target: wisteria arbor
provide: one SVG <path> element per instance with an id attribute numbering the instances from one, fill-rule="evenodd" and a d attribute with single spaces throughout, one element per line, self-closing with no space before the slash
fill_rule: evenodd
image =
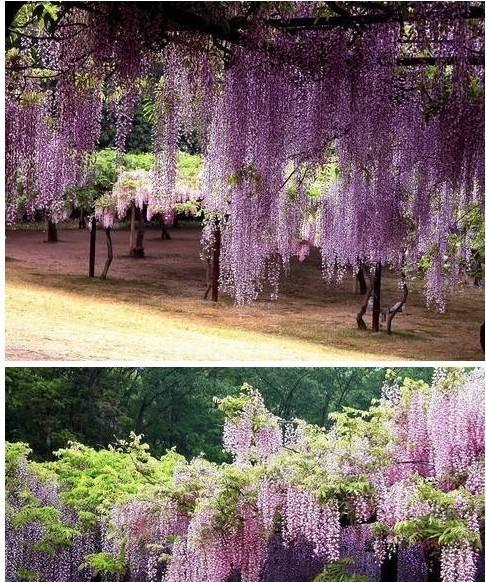
<path id="1" fill-rule="evenodd" d="M 268 411 L 258 391 L 245 384 L 239 394 L 216 402 L 225 415 L 223 445 L 233 460 L 218 466 L 201 457 L 186 461 L 172 451 L 160 460 L 152 458 L 138 436 L 108 451 L 95 452 L 77 444 L 57 453 L 57 461 L 42 466 L 25 461 L 25 444 L 8 448 L 7 497 L 7 579 L 15 582 L 28 572 L 41 582 L 88 582 L 96 572 L 111 582 L 309 582 L 313 581 L 386 582 L 479 582 L 484 576 L 484 371 L 437 370 L 431 386 L 419 381 L 389 381 L 383 388 L 382 398 L 366 411 L 347 409 L 334 415 L 328 431 L 296 419 L 284 421 Z M 356 576 L 347 578 L 343 574 L 346 568 Z"/>
<path id="2" fill-rule="evenodd" d="M 202 244 L 218 258 L 219 286 L 241 304 L 255 299 L 266 283 L 277 293 L 280 274 L 304 245 L 320 249 L 325 277 L 341 279 L 346 269 L 368 265 L 376 283 L 382 264 L 405 274 L 426 268 L 426 302 L 444 311 L 446 290 L 472 262 L 472 233 L 467 229 L 469 212 L 484 212 L 484 5 L 480 2 L 438 2 L 180 2 L 78 2 L 23 5 L 15 1 L 7 4 L 10 43 L 7 53 L 7 219 L 42 210 L 55 222 L 62 214 L 64 190 L 89 180 L 89 154 L 97 147 L 103 103 L 109 107 L 116 129 L 116 145 L 122 153 L 140 95 L 151 94 L 154 116 L 154 195 L 163 210 L 174 206 L 178 137 L 187 130 L 197 130 L 204 148 L 203 198 L 206 217 Z M 375 329 L 380 312 L 378 288 L 375 284 L 373 309 Z"/>

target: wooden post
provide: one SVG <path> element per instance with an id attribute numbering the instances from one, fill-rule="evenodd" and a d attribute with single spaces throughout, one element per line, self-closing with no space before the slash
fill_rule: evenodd
<path id="1" fill-rule="evenodd" d="M 218 300 L 219 285 L 220 263 L 221 237 L 221 232 L 220 227 L 218 222 L 215 229 L 214 234 L 214 244 L 212 262 L 212 271 L 211 275 L 212 279 L 212 296 L 211 294 L 212 301 L 217 302 Z"/>
<path id="2" fill-rule="evenodd" d="M 398 553 L 394 552 L 389 558 L 387 555 L 381 565 L 380 578 L 380 582 L 397 582 L 398 578 Z"/>
<path id="3" fill-rule="evenodd" d="M 58 237 L 56 223 L 54 222 L 50 219 L 48 219 L 48 233 L 47 242 L 58 242 Z"/>
<path id="4" fill-rule="evenodd" d="M 93 216 L 91 219 L 90 243 L 89 256 L 89 277 L 94 277 L 95 269 L 96 242 L 96 218 Z"/>
<path id="5" fill-rule="evenodd" d="M 136 212 L 135 205 L 132 201 L 131 205 L 130 220 L 130 224 L 129 247 L 129 255 L 132 256 L 134 255 L 134 251 L 135 229 L 135 214 Z"/>
<path id="6" fill-rule="evenodd" d="M 375 269 L 373 285 L 373 300 L 372 323 L 372 331 L 377 333 L 380 329 L 380 322 L 381 308 L 380 304 L 381 292 L 381 262 L 377 262 Z"/>

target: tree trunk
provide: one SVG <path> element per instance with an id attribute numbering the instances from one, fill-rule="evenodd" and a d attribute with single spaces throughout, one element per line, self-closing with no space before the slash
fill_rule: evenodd
<path id="1" fill-rule="evenodd" d="M 364 295 L 366 294 L 368 289 L 364 272 L 364 269 L 361 265 L 356 275 L 357 289 L 358 290 L 359 288 L 359 293 L 360 295 Z"/>
<path id="2" fill-rule="evenodd" d="M 161 231 L 161 239 L 164 240 L 171 240 L 171 238 L 170 233 L 169 233 L 165 224 L 165 220 L 163 215 L 161 213 L 160 217 Z"/>
<path id="3" fill-rule="evenodd" d="M 218 222 L 214 234 L 214 245 L 212 261 L 212 292 L 211 297 L 212 301 L 217 302 L 218 300 L 219 286 L 220 264 L 221 236 L 221 232 L 220 227 Z"/>
<path id="4" fill-rule="evenodd" d="M 147 208 L 145 204 L 139 212 L 139 216 L 138 227 L 136 235 L 136 240 L 135 247 L 133 250 L 133 256 L 137 258 L 144 258 L 144 246 L 143 246 L 145 230 L 145 223 Z"/>
<path id="5" fill-rule="evenodd" d="M 401 311 L 403 307 L 406 302 L 408 295 L 408 286 L 403 282 L 403 293 L 401 301 L 396 305 L 395 309 L 391 310 L 389 309 L 386 317 L 387 333 L 391 335 L 391 328 L 392 322 L 397 313 Z"/>
<path id="6" fill-rule="evenodd" d="M 147 206 L 143 204 L 143 208 L 139 212 L 139 217 L 135 248 L 134 251 L 134 257 L 144 257 L 144 244 L 145 224 L 147 212 Z"/>
<path id="7" fill-rule="evenodd" d="M 95 267 L 96 243 L 96 218 L 93 216 L 91 219 L 90 243 L 89 256 L 89 277 L 94 277 Z"/>
<path id="8" fill-rule="evenodd" d="M 433 551 L 425 551 L 425 557 L 427 565 L 427 582 L 441 582 L 440 567 L 440 558 L 439 554 L 437 550 Z"/>
<path id="9" fill-rule="evenodd" d="M 380 304 L 381 296 L 381 261 L 376 264 L 373 285 L 373 299 L 372 322 L 372 331 L 377 333 L 380 329 L 380 322 L 381 308 Z"/>
<path id="10" fill-rule="evenodd" d="M 85 218 L 84 209 L 81 208 L 80 210 L 80 214 L 79 218 L 78 227 L 80 229 L 86 229 L 86 222 Z"/>
<path id="11" fill-rule="evenodd" d="M 48 225 L 47 242 L 58 242 L 58 236 L 56 223 L 54 222 L 50 219 L 48 219 Z"/>
<path id="12" fill-rule="evenodd" d="M 108 271 L 112 262 L 113 258 L 113 252 L 111 236 L 111 228 L 109 227 L 105 229 L 107 249 L 107 257 L 103 271 L 100 278 L 102 279 L 106 279 Z"/>
<path id="13" fill-rule="evenodd" d="M 134 252 L 135 230 L 135 226 L 136 210 L 135 205 L 132 201 L 131 205 L 130 216 L 130 223 L 129 246 L 129 254 L 130 256 L 134 256 Z"/>
<path id="14" fill-rule="evenodd" d="M 210 290 L 211 292 L 212 284 L 212 275 L 211 277 L 212 269 L 211 267 L 212 261 L 211 257 L 206 260 L 206 289 L 204 295 L 204 300 L 207 300 Z"/>
<path id="15" fill-rule="evenodd" d="M 153 402 L 153 398 L 148 400 L 145 394 L 141 403 L 137 413 L 135 425 L 135 434 L 139 435 L 144 432 L 144 417 L 148 406 Z"/>
<path id="16" fill-rule="evenodd" d="M 390 557 L 387 556 L 381 565 L 380 580 L 382 582 L 397 582 L 398 578 L 398 555 L 395 551 Z"/>
<path id="17" fill-rule="evenodd" d="M 371 274 L 370 279 L 369 287 L 367 287 L 367 291 L 362 303 L 361 308 L 356 317 L 357 324 L 359 329 L 363 331 L 367 330 L 366 324 L 363 318 L 366 313 L 368 306 L 369 300 L 373 291 L 374 285 L 374 276 Z"/>

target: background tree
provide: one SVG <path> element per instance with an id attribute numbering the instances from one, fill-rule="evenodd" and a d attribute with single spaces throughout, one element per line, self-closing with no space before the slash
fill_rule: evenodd
<path id="1" fill-rule="evenodd" d="M 311 423 L 326 427 L 329 412 L 339 410 L 344 406 L 367 407 L 373 398 L 377 398 L 386 373 L 382 368 L 107 368 L 8 368 L 6 375 L 6 435 L 8 440 L 29 442 L 37 458 L 50 458 L 53 451 L 66 445 L 68 440 L 76 440 L 96 448 L 107 446 L 117 438 L 124 438 L 131 431 L 142 434 L 156 456 L 173 447 L 184 456 L 193 457 L 202 452 L 211 460 L 221 461 L 227 458 L 221 450 L 221 432 L 223 418 L 213 403 L 213 398 L 236 394 L 245 381 L 260 389 L 271 412 L 285 419 L 302 418 Z M 398 368 L 395 373 L 429 382 L 434 371 L 430 368 Z"/>

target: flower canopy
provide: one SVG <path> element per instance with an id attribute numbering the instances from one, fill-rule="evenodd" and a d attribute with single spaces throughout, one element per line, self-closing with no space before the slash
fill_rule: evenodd
<path id="1" fill-rule="evenodd" d="M 7 211 L 10 221 L 20 214 L 43 210 L 55 220 L 63 206 L 63 192 L 86 179 L 86 158 L 98 145 L 103 107 L 108 108 L 115 123 L 117 148 L 123 151 L 139 100 L 149 98 L 154 122 L 153 198 L 162 212 L 173 209 L 177 192 L 176 166 L 179 138 L 185 132 L 197 131 L 205 154 L 202 190 L 207 221 L 205 239 L 209 241 L 215 228 L 222 229 L 221 283 L 239 304 L 256 298 L 266 281 L 277 287 L 280 271 L 287 268 L 300 240 L 307 240 L 321 251 L 324 274 L 338 278 L 345 268 L 382 261 L 394 268 L 416 270 L 425 256 L 428 267 L 426 280 L 428 301 L 443 308 L 446 281 L 453 281 L 471 256 L 470 242 L 465 236 L 459 246 L 452 243 L 464 230 L 469 212 L 484 208 L 484 4 L 477 2 L 389 2 L 199 3 L 75 2 L 40 6 L 25 4 L 13 21 L 7 55 Z"/>

